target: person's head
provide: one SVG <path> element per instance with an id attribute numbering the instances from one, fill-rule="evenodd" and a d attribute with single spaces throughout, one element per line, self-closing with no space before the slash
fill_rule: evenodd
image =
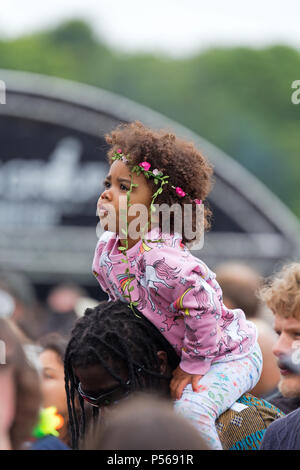
<path id="1" fill-rule="evenodd" d="M 84 448 L 88 450 L 199 450 L 206 450 L 207 448 L 200 435 L 193 425 L 182 416 L 176 414 L 170 401 L 145 393 L 138 393 L 132 395 L 129 399 L 116 405 L 105 421 L 98 421 L 96 427 L 91 430 L 86 440 Z"/>
<path id="2" fill-rule="evenodd" d="M 62 283 L 55 286 L 49 293 L 47 300 L 48 305 L 53 312 L 64 313 L 74 312 L 76 305 L 80 298 L 87 295 L 86 291 L 82 288 L 76 284 L 72 283 Z"/>
<path id="3" fill-rule="evenodd" d="M 65 354 L 65 376 L 70 425 L 72 433 L 73 447 L 78 446 L 79 430 L 79 418 L 75 410 L 75 401 L 77 397 L 80 403 L 82 423 L 81 436 L 84 432 L 85 422 L 85 414 L 84 403 L 93 405 L 94 416 L 98 414 L 99 409 L 118 401 L 133 391 L 152 390 L 168 395 L 171 372 L 178 364 L 180 360 L 175 351 L 160 332 L 137 310 L 136 315 L 129 309 L 127 304 L 120 301 L 114 302 L 103 301 L 95 309 L 87 309 L 84 316 L 76 322 Z"/>
<path id="4" fill-rule="evenodd" d="M 102 226 L 106 231 L 116 216 L 116 230 L 111 230 L 118 232 L 120 227 L 118 223 L 119 215 L 120 196 L 124 196 L 125 208 L 127 207 L 126 194 L 130 188 L 131 174 L 133 178 L 133 183 L 138 185 L 132 189 L 130 196 L 130 204 L 141 204 L 149 210 L 152 197 L 159 187 L 152 176 L 147 178 L 144 173 L 139 174 L 131 172 L 134 166 L 147 161 L 151 166 L 151 170 L 158 170 L 165 176 L 169 176 L 168 184 L 163 185 L 162 190 L 155 200 L 155 205 L 167 204 L 168 208 L 172 206 L 181 208 L 182 218 L 182 228 L 184 223 L 184 206 L 190 203 L 192 211 L 191 223 L 193 231 L 198 233 L 203 229 L 196 215 L 197 204 L 191 201 L 198 200 L 204 201 L 210 191 L 212 183 L 212 167 L 192 143 L 186 142 L 167 132 L 148 129 L 139 122 L 121 125 L 105 137 L 110 147 L 108 154 L 110 170 L 104 184 L 105 188 L 98 201 L 98 212 Z M 209 229 L 210 210 L 205 206 L 204 213 L 204 228 Z M 128 157 L 128 161 L 120 160 L 113 160 L 115 153 L 121 150 L 122 154 Z M 170 233 L 174 232 L 174 222 L 176 215 L 170 217 Z M 136 214 L 128 214 L 128 224 L 136 218 Z M 160 212 L 157 222 L 162 230 L 162 212 Z M 186 195 L 182 196 L 173 188 L 181 188 Z M 184 243 L 188 242 L 182 229 L 182 239 Z M 149 212 L 146 219 L 150 220 Z"/>
<path id="5" fill-rule="evenodd" d="M 226 306 L 231 309 L 240 308 L 243 310 L 247 318 L 252 318 L 258 316 L 260 303 L 257 293 L 262 283 L 262 279 L 259 273 L 249 266 L 239 262 L 229 262 L 218 265 L 215 270 L 218 283 L 219 283 L 223 293 L 223 300 Z"/>
<path id="6" fill-rule="evenodd" d="M 272 311 L 274 315 L 274 328 L 278 338 L 273 348 L 273 353 L 277 359 L 281 377 L 278 387 L 281 393 L 287 397 L 296 397 L 300 396 L 300 376 L 292 373 L 283 366 L 280 361 L 283 356 L 292 354 L 294 350 L 300 347 L 300 263 L 291 263 L 283 267 L 281 271 L 268 281 L 267 285 L 262 288 L 260 294 L 261 299 L 265 302 Z"/>
<path id="7" fill-rule="evenodd" d="M 33 428 L 37 424 L 39 416 L 39 411 L 41 403 L 41 394 L 39 377 L 37 371 L 29 364 L 21 344 L 16 334 L 8 321 L 0 318 L 0 335 L 1 345 L 5 346 L 2 350 L 5 354 L 5 358 L 1 358 L 0 365 L 0 436 L 7 435 L 8 441 L 13 449 L 19 449 L 27 441 L 32 437 Z"/>

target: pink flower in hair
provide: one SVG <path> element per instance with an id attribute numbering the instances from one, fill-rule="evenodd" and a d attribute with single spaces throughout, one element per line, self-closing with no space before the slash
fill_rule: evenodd
<path id="1" fill-rule="evenodd" d="M 117 152 L 117 153 L 121 154 L 122 153 L 122 149 L 118 149 Z"/>
<path id="2" fill-rule="evenodd" d="M 177 187 L 176 188 L 176 192 L 180 197 L 184 197 L 186 193 L 181 189 L 183 188 Z"/>
<path id="3" fill-rule="evenodd" d="M 202 200 L 196 199 L 194 199 L 194 202 L 197 204 L 202 204 Z"/>
<path id="4" fill-rule="evenodd" d="M 140 168 L 141 167 L 146 171 L 148 171 L 150 169 L 151 165 L 151 164 L 145 161 L 141 163 L 139 163 Z"/>

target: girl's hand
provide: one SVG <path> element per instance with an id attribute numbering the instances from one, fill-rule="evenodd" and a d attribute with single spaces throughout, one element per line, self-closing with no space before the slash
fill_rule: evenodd
<path id="1" fill-rule="evenodd" d="M 171 396 L 174 399 L 180 399 L 183 391 L 186 385 L 190 383 L 192 384 L 193 391 L 196 392 L 198 391 L 198 382 L 204 375 L 198 375 L 190 374 L 184 371 L 178 366 L 172 373 L 173 377 L 170 384 Z"/>

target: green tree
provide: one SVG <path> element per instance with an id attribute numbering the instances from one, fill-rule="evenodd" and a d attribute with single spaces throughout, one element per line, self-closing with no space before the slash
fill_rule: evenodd
<path id="1" fill-rule="evenodd" d="M 261 49 L 239 48 L 218 48 L 210 49 L 185 59 L 173 59 L 162 55 L 140 54 L 128 54 L 109 48 L 100 38 L 96 37 L 89 25 L 78 18 L 63 23 L 52 29 L 21 37 L 14 40 L 0 40 L 0 68 L 23 70 L 75 80 L 97 86 L 118 93 L 158 111 L 190 128 L 224 150 L 258 177 L 300 217 L 299 165 L 300 145 L 299 133 L 300 121 L 300 106 L 291 104 L 292 82 L 300 77 L 300 53 L 296 49 L 280 45 Z"/>

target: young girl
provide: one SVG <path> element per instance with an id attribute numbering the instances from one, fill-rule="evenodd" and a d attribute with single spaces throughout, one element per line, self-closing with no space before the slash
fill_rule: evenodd
<path id="1" fill-rule="evenodd" d="M 120 299 L 134 306 L 157 327 L 176 350 L 181 359 L 179 366 L 173 373 L 171 384 L 171 396 L 176 399 L 175 408 L 193 421 L 198 430 L 212 449 L 222 449 L 215 426 L 215 419 L 232 405 L 242 394 L 254 387 L 260 377 L 262 362 L 255 325 L 245 319 L 243 311 L 239 309 L 231 310 L 224 305 L 221 290 L 214 273 L 200 260 L 191 254 L 184 231 L 173 231 L 178 219 L 172 218 L 169 231 L 162 231 L 162 217 L 158 218 L 152 208 L 154 204 L 179 205 L 183 210 L 190 204 L 192 217 L 190 222 L 194 230 L 200 232 L 203 228 L 197 220 L 197 211 L 211 189 L 212 168 L 194 145 L 183 141 L 170 134 L 145 128 L 141 123 L 136 122 L 118 127 L 106 139 L 111 148 L 108 154 L 110 166 L 109 174 L 104 183 L 105 189 L 98 200 L 98 212 L 101 225 L 105 231 L 98 241 L 93 262 L 93 271 L 103 290 L 108 293 L 110 300 Z M 137 239 L 129 229 L 137 219 L 132 206 L 148 210 L 147 224 L 140 223 L 140 234 Z M 204 228 L 208 229 L 210 212 L 204 205 Z M 124 226 L 124 199 L 127 205 L 127 222 Z M 150 226 L 153 213 L 157 222 Z"/>

